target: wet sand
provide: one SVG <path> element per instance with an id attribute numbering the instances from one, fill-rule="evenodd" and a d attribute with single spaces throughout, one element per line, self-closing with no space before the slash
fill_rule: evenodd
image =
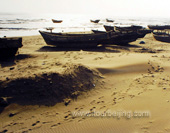
<path id="1" fill-rule="evenodd" d="M 18 133 L 33 132 L 130 132 L 160 132 L 158 133 L 170 132 L 170 116 L 169 112 L 170 108 L 169 96 L 170 92 L 169 76 L 170 64 L 169 66 L 170 56 L 170 44 L 154 40 L 150 33 L 144 37 L 126 46 L 114 45 L 89 49 L 62 49 L 46 45 L 41 36 L 35 36 L 23 37 L 23 47 L 19 49 L 19 54 L 13 59 L 6 61 L 1 61 L 0 78 L 0 97 L 7 99 L 10 104 L 0 109 L 0 132 L 14 132 Z M 139 44 L 140 41 L 144 41 L 146 44 Z"/>

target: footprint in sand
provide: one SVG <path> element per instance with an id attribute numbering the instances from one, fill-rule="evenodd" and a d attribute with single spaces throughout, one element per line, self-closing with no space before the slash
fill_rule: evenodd
<path id="1" fill-rule="evenodd" d="M 129 87 L 125 92 L 127 93 L 130 89 Z"/>
<path id="2" fill-rule="evenodd" d="M 32 126 L 36 126 L 39 122 L 40 124 L 40 121 L 36 121 L 36 122 L 32 124 Z"/>
<path id="3" fill-rule="evenodd" d="M 97 104 L 104 103 L 106 102 L 103 101 L 98 101 Z"/>
<path id="4" fill-rule="evenodd" d="M 75 110 L 78 110 L 80 108 L 76 107 Z"/>
<path id="5" fill-rule="evenodd" d="M 119 97 L 118 100 L 120 101 L 124 99 L 126 97 Z"/>
<path id="6" fill-rule="evenodd" d="M 70 119 L 70 116 L 72 119 L 72 113 L 67 114 L 65 117 L 64 115 L 64 120 L 66 120 Z"/>
<path id="7" fill-rule="evenodd" d="M 116 101 L 117 98 L 116 97 L 112 100 L 115 101 Z"/>
<path id="8" fill-rule="evenodd" d="M 136 96 L 134 95 L 128 95 L 132 98 Z"/>
<path id="9" fill-rule="evenodd" d="M 56 115 L 59 115 L 59 113 L 56 113 Z"/>
<path id="10" fill-rule="evenodd" d="M 112 105 L 115 105 L 116 103 L 116 101 L 114 101 Z"/>
<path id="11" fill-rule="evenodd" d="M 80 110 L 85 109 L 81 107 L 78 111 L 82 111 Z"/>
<path id="12" fill-rule="evenodd" d="M 102 96 L 97 99 L 101 99 L 105 97 L 103 96 Z"/>
<path id="13" fill-rule="evenodd" d="M 115 97 L 113 100 L 113 104 L 111 105 L 115 105 L 117 102 L 116 103 L 117 98 Z"/>
<path id="14" fill-rule="evenodd" d="M 138 95 L 142 94 L 144 92 L 139 92 Z"/>
<path id="15" fill-rule="evenodd" d="M 95 100 L 94 100 L 89 103 L 92 104 L 93 104 L 97 101 Z"/>
<path id="16" fill-rule="evenodd" d="M 112 92 L 114 93 L 110 96 L 113 96 L 117 94 L 117 92 Z"/>
<path id="17" fill-rule="evenodd" d="M 47 122 L 42 122 L 42 124 L 47 124 L 52 122 L 54 121 L 45 121 Z"/>
<path id="18" fill-rule="evenodd" d="M 69 117 L 69 115 L 67 115 L 63 117 L 65 118 L 65 119 Z"/>
<path id="19" fill-rule="evenodd" d="M 147 130 L 149 129 L 149 126 L 145 126 L 140 129 Z"/>
<path id="20" fill-rule="evenodd" d="M 51 128 L 55 128 L 57 126 L 61 125 L 61 123 L 58 123 L 53 125 L 52 124 Z"/>
<path id="21" fill-rule="evenodd" d="M 87 118 L 85 118 L 84 117 L 81 119 L 77 121 L 80 122 L 81 122 Z"/>
<path id="22" fill-rule="evenodd" d="M 104 106 L 100 107 L 100 109 L 102 109 L 106 107 L 107 106 Z"/>
<path id="23" fill-rule="evenodd" d="M 97 107 L 94 107 L 89 110 L 92 111 Z"/>
<path id="24" fill-rule="evenodd" d="M 64 114 L 70 113 L 72 111 L 66 111 L 68 112 L 64 112 Z"/>
<path id="25" fill-rule="evenodd" d="M 84 105 L 81 105 L 82 106 L 76 107 L 75 110 L 78 110 L 79 111 L 83 109 Z M 79 109 L 79 110 L 78 109 Z M 71 111 L 70 111 L 71 112 Z"/>

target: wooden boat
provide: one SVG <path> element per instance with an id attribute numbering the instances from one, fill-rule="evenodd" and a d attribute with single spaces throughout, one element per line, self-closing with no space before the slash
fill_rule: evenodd
<path id="1" fill-rule="evenodd" d="M 103 31 L 99 31 L 93 30 L 94 33 L 87 33 L 89 34 L 81 33 L 82 34 L 74 33 L 54 33 L 42 31 L 39 31 L 42 36 L 47 44 L 49 45 L 53 45 L 59 47 L 63 47 L 67 48 L 69 47 L 80 48 L 84 48 L 95 47 L 99 44 L 104 44 L 102 45 L 109 44 L 127 44 L 130 42 L 136 41 L 139 37 L 140 38 L 144 37 L 147 33 L 146 31 L 140 32 L 127 32 L 123 33 L 119 31 L 115 32 L 111 31 L 107 32 Z"/>
<path id="2" fill-rule="evenodd" d="M 114 20 L 108 19 L 106 19 L 106 22 L 114 22 Z"/>
<path id="3" fill-rule="evenodd" d="M 89 20 L 93 23 L 99 23 L 100 20 L 98 19 L 96 20 Z"/>
<path id="4" fill-rule="evenodd" d="M 112 26 L 104 25 L 105 30 L 108 31 L 113 31 L 114 33 L 115 29 L 114 31 L 114 26 Z"/>
<path id="5" fill-rule="evenodd" d="M 58 47 L 65 47 L 82 48 L 96 47 L 102 40 L 107 39 L 107 33 L 97 34 L 92 33 L 84 34 L 82 32 L 82 34 L 62 33 L 52 33 L 43 31 L 39 31 L 42 36 L 47 44 L 50 45 L 54 45 Z"/>
<path id="6" fill-rule="evenodd" d="M 163 30 L 170 29 L 170 25 L 148 25 L 148 28 L 154 30 Z"/>
<path id="7" fill-rule="evenodd" d="M 64 21 L 62 20 L 58 20 L 52 19 L 53 23 L 60 23 Z"/>
<path id="8" fill-rule="evenodd" d="M 144 31 L 146 32 L 142 31 L 144 32 L 138 32 L 134 31 L 130 32 L 124 32 L 117 31 L 113 32 L 106 32 L 112 35 L 109 36 L 109 39 L 105 40 L 102 42 L 100 43 L 103 44 L 116 44 L 120 45 L 123 44 L 121 45 L 127 44 L 131 42 L 135 41 L 139 38 L 143 38 L 148 32 Z"/>
<path id="9" fill-rule="evenodd" d="M 138 39 L 138 38 L 142 38 L 147 34 L 152 32 L 152 30 L 149 30 L 145 28 L 140 29 L 142 27 L 135 27 L 139 29 L 138 30 L 113 30 L 116 29 L 112 26 L 105 26 L 105 28 L 108 28 L 112 29 L 110 28 L 114 29 L 110 31 L 105 31 L 108 32 L 110 34 L 111 32 L 112 36 L 106 41 L 105 42 L 117 44 L 127 43 L 132 42 Z M 92 30 L 93 32 L 97 34 L 104 33 L 104 31 Z"/>
<path id="10" fill-rule="evenodd" d="M 143 28 L 142 26 L 138 26 L 132 25 L 133 26 L 124 27 L 112 26 L 104 25 L 105 30 L 108 31 L 136 31 Z"/>
<path id="11" fill-rule="evenodd" d="M 16 56 L 15 55 L 17 52 L 19 47 L 20 49 L 22 46 L 22 38 L 20 37 L 15 37 L 9 38 L 3 37 L 5 38 L 0 38 L 0 58 L 3 59 L 10 57 Z"/>
<path id="12" fill-rule="evenodd" d="M 170 43 L 170 34 L 169 34 L 165 32 L 154 32 L 152 33 L 154 38 L 158 41 Z"/>
<path id="13" fill-rule="evenodd" d="M 132 26 L 125 27 L 121 27 L 115 26 L 115 30 L 118 31 L 136 31 L 143 28 L 142 26 L 130 25 Z"/>

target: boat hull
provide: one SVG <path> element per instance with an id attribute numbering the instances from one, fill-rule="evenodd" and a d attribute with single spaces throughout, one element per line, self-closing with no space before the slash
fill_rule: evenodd
<path id="1" fill-rule="evenodd" d="M 147 33 L 151 33 L 151 30 L 147 30 L 143 29 L 142 30 L 134 31 L 125 31 L 119 32 L 121 31 L 113 32 L 107 32 L 109 35 L 109 39 L 103 40 L 104 41 L 100 43 L 104 44 L 120 44 L 118 45 L 123 44 L 127 44 L 131 42 L 135 41 L 139 38 L 143 38 Z M 103 33 L 103 31 L 92 30 L 95 34 L 99 34 Z"/>
<path id="2" fill-rule="evenodd" d="M 114 26 L 112 26 L 104 25 L 104 27 L 107 32 L 112 31 L 114 32 L 115 30 L 114 31 Z"/>
<path id="3" fill-rule="evenodd" d="M 82 48 L 97 47 L 98 44 L 100 44 L 101 40 L 107 39 L 107 33 L 99 34 L 69 34 L 55 33 L 51 33 L 47 32 L 39 31 L 42 36 L 47 44 L 50 45 L 54 45 L 58 47 L 78 48 Z"/>
<path id="4" fill-rule="evenodd" d="M 170 25 L 148 25 L 148 28 L 154 30 L 163 30 L 170 29 Z"/>
<path id="5" fill-rule="evenodd" d="M 153 33 L 153 37 L 158 41 L 170 43 L 170 35 L 165 33 Z"/>
<path id="6" fill-rule="evenodd" d="M 100 20 L 89 20 L 93 23 L 99 23 Z"/>
<path id="7" fill-rule="evenodd" d="M 137 39 L 142 37 L 144 35 L 142 34 L 140 35 L 134 32 L 130 33 L 126 33 L 116 32 L 112 32 L 109 34 L 111 34 L 109 39 L 105 40 L 102 40 L 104 41 L 100 43 L 105 44 L 111 44 L 124 45 L 129 43 L 132 42 L 136 41 Z"/>
<path id="8" fill-rule="evenodd" d="M 64 21 L 60 20 L 56 20 L 52 19 L 53 23 L 62 23 Z"/>
<path id="9" fill-rule="evenodd" d="M 106 19 L 106 22 L 114 22 L 114 20 L 108 19 Z"/>
<path id="10" fill-rule="evenodd" d="M 12 38 L 0 38 L 0 59 L 3 59 L 15 56 L 16 52 L 17 54 L 18 48 L 21 48 L 22 46 L 22 38 L 20 37 L 14 37 Z"/>

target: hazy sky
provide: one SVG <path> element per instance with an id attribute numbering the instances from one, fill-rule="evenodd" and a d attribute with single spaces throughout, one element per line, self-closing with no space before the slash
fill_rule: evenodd
<path id="1" fill-rule="evenodd" d="M 39 13 L 69 13 L 90 14 L 106 15 L 105 14 L 112 16 L 116 15 L 127 16 L 157 16 L 170 17 L 170 0 L 0 0 L 1 5 L 0 9 L 0 13 L 7 12 L 7 13 L 16 12 L 20 12 L 18 13 L 24 12 L 28 13 L 32 12 Z"/>

